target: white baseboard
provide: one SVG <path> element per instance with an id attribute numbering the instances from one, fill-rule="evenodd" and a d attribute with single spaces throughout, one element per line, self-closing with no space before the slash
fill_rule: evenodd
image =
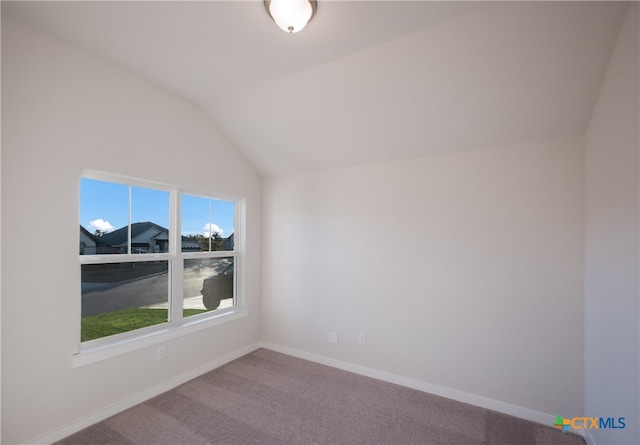
<path id="1" fill-rule="evenodd" d="M 152 398 L 176 387 L 203 374 L 219 367 L 247 354 L 252 352 L 261 347 L 261 343 L 254 343 L 213 360 L 152 387 L 124 399 L 95 412 L 27 442 L 27 444 L 50 444 L 66 437 L 107 418 Z"/>
<path id="2" fill-rule="evenodd" d="M 597 445 L 596 442 L 588 429 L 581 429 L 584 440 L 585 438 L 586 445 Z"/>
<path id="3" fill-rule="evenodd" d="M 252 344 L 218 358 L 113 404 L 27 442 L 29 444 L 50 444 L 66 437 L 107 418 L 163 393 L 199 376 L 254 351 L 260 347 L 347 371 L 381 380 L 488 409 L 546 425 L 551 426 L 555 420 L 555 416 L 503 402 L 429 383 L 342 361 L 271 343 L 266 342 Z M 584 435 L 587 445 L 597 445 L 587 430 Z"/>
<path id="4" fill-rule="evenodd" d="M 374 378 L 447 398 L 477 406 L 538 423 L 551 427 L 556 420 L 556 416 L 484 397 L 433 384 L 393 374 L 306 352 L 267 342 L 263 342 L 261 347 L 271 350 L 311 361 L 358 374 Z"/>

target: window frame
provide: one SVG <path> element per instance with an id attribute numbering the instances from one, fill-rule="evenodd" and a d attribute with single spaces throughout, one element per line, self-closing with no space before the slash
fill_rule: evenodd
<path id="1" fill-rule="evenodd" d="M 168 261 L 169 275 L 168 298 L 168 318 L 167 322 L 84 342 L 81 341 L 81 312 L 77 316 L 78 323 L 76 345 L 72 366 L 76 367 L 113 357 L 228 322 L 247 316 L 248 310 L 245 303 L 244 288 L 244 235 L 246 207 L 246 199 L 215 193 L 199 191 L 120 175 L 87 170 L 82 170 L 78 182 L 78 191 L 83 178 L 169 192 L 169 252 L 147 253 L 131 253 L 131 243 L 129 238 L 127 253 L 115 254 L 79 254 L 79 269 L 86 264 L 100 264 L 124 262 Z M 233 250 L 194 252 L 182 252 L 181 213 L 181 199 L 184 194 L 210 199 L 234 202 L 234 243 Z M 227 258 L 232 256 L 234 263 L 234 303 L 232 307 L 213 310 L 183 318 L 183 292 L 184 260 L 195 258 Z"/>

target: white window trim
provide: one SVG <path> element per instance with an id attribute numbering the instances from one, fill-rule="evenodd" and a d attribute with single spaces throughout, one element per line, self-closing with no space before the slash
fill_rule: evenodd
<path id="1" fill-rule="evenodd" d="M 84 347 L 72 356 L 72 367 L 75 368 L 119 356 L 124 354 L 164 343 L 170 340 L 242 318 L 248 316 L 248 307 L 235 307 L 221 310 L 185 319 L 183 323 L 169 327 L 164 325 L 162 329 L 154 326 L 109 337 L 111 341 L 103 345 L 93 345 L 89 347 Z M 128 338 L 120 338 L 120 336 L 128 336 L 133 333 L 137 334 Z M 209 317 L 201 318 L 210 313 Z M 155 350 L 153 356 L 155 359 Z M 118 337 L 117 339 L 111 337 Z"/>
<path id="2" fill-rule="evenodd" d="M 72 367 L 79 367 L 159 344 L 180 337 L 242 318 L 248 316 L 248 307 L 245 302 L 245 253 L 246 199 L 227 196 L 214 193 L 198 192 L 174 186 L 117 175 L 87 170 L 82 170 L 81 178 L 92 179 L 166 191 L 170 193 L 170 238 L 169 253 L 141 254 L 80 255 L 80 265 L 130 261 L 156 261 L 161 260 L 170 262 L 171 304 L 170 318 L 168 322 L 81 343 L 79 322 L 77 331 L 76 350 L 72 357 Z M 235 201 L 234 230 L 234 251 L 182 252 L 180 243 L 181 237 L 181 216 L 179 196 L 185 194 L 232 201 Z M 215 310 L 183 318 L 182 313 L 182 298 L 173 298 L 182 295 L 183 260 L 198 257 L 214 258 L 221 257 L 233 257 L 235 265 L 234 270 L 235 291 L 234 306 L 230 308 Z M 78 321 L 82 318 L 78 313 Z"/>

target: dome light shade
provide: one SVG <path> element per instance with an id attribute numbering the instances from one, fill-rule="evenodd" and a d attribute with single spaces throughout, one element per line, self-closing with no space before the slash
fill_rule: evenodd
<path id="1" fill-rule="evenodd" d="M 296 33 L 304 28 L 314 15 L 317 9 L 317 2 L 314 0 L 264 0 L 264 4 L 267 11 L 277 25 L 284 31 L 290 33 Z"/>

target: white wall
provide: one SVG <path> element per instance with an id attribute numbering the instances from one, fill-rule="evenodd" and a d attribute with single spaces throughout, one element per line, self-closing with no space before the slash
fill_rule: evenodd
<path id="1" fill-rule="evenodd" d="M 583 400 L 583 138 L 575 137 L 351 168 L 264 181 L 264 264 L 263 339 L 273 344 L 455 390 L 550 415 L 582 415 Z M 327 332 L 339 333 L 339 346 L 327 344 Z M 367 345 L 357 344 L 357 332 L 367 333 Z"/>
<path id="2" fill-rule="evenodd" d="M 40 34 L 4 14 L 2 20 L 2 248 L 2 444 L 28 441 L 237 350 L 259 341 L 261 234 L 261 180 L 258 174 L 245 162 L 199 109 L 96 59 Z M 81 168 L 111 172 L 195 189 L 247 197 L 247 294 L 250 310 L 247 318 L 166 342 L 166 358 L 158 362 L 152 347 L 72 370 L 71 354 L 75 351 L 80 309 L 80 272 L 78 260 L 78 218 L 79 176 Z M 221 166 L 214 173 L 210 166 L 214 162 Z"/>
<path id="3" fill-rule="evenodd" d="M 640 103 L 639 86 L 639 57 L 638 4 L 634 2 L 628 12 L 614 51 L 586 137 L 585 218 L 585 415 L 628 419 L 623 430 L 590 430 L 596 444 L 640 444 L 639 419 L 640 376 L 639 259 L 639 218 L 640 206 L 639 183 Z"/>

